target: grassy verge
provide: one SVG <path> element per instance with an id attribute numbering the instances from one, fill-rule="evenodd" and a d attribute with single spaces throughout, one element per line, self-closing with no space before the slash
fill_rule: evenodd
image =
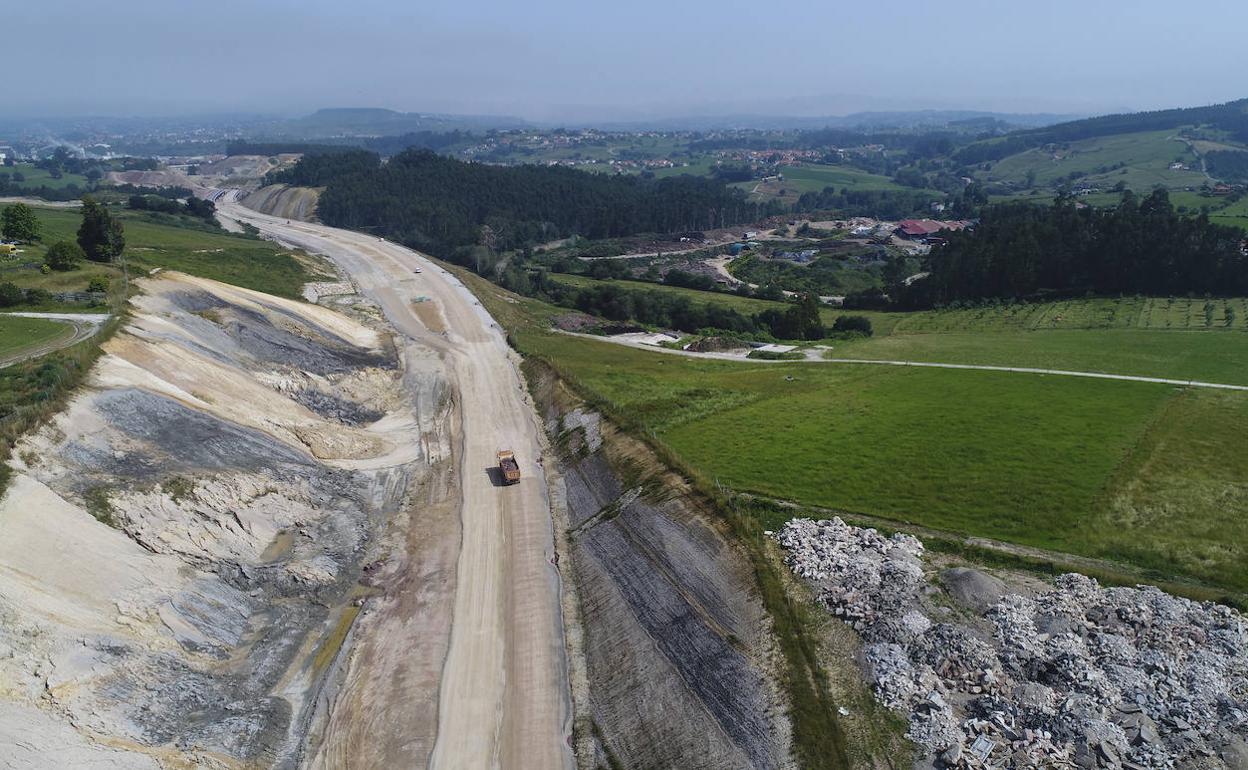
<path id="1" fill-rule="evenodd" d="M 68 324 L 49 320 L 0 315 L 0 358 L 18 353 L 25 348 L 66 337 L 74 332 Z"/>
<path id="2" fill-rule="evenodd" d="M 6 490 L 12 472 L 7 463 L 13 448 L 20 436 L 44 423 L 64 407 L 75 388 L 85 381 L 91 367 L 100 354 L 100 345 L 124 323 L 122 317 L 113 317 L 97 335 L 80 343 L 42 357 L 0 369 L 0 496 Z"/>

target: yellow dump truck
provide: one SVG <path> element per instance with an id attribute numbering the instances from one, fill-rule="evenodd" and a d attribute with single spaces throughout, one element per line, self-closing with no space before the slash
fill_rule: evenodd
<path id="1" fill-rule="evenodd" d="M 521 476 L 519 466 L 514 454 L 511 450 L 499 450 L 497 454 L 499 471 L 504 483 L 510 485 L 518 482 Z"/>
<path id="2" fill-rule="evenodd" d="M 18 247 L 14 244 L 0 243 L 0 257 L 11 257 L 17 255 Z"/>

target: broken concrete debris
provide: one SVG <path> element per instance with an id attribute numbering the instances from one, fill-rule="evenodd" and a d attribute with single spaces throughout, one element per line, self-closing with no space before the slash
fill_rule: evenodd
<path id="1" fill-rule="evenodd" d="M 1232 767 L 1248 730 L 1248 621 L 1235 610 L 1210 602 L 1199 603 L 1164 593 L 1154 587 L 1106 588 L 1082 574 L 1061 575 L 1049 590 L 1031 598 L 1003 591 L 1001 581 L 965 568 L 942 578 L 956 600 L 973 611 L 964 622 L 937 604 L 923 567 L 923 543 L 906 534 L 885 535 L 834 520 L 793 519 L 776 535 L 792 571 L 812 584 L 821 603 L 863 635 L 866 671 L 882 704 L 909 715 L 909 737 L 932 757 L 936 767 L 1058 767 L 1111 768 Z"/>

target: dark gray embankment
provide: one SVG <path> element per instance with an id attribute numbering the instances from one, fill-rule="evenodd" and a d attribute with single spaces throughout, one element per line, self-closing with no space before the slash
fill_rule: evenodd
<path id="1" fill-rule="evenodd" d="M 612 768 L 777 768 L 791 766 L 790 731 L 782 691 L 775 677 L 775 646 L 747 556 L 727 538 L 709 512 L 671 485 L 672 477 L 643 446 L 568 403 L 558 405 L 554 386 L 537 384 L 548 430 L 560 448 L 567 503 L 566 542 L 571 565 L 563 568 L 579 599 L 581 656 L 589 691 L 577 693 L 577 735 L 581 766 Z"/>

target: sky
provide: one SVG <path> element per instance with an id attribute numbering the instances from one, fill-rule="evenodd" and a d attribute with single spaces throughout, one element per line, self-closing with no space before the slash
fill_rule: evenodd
<path id="1" fill-rule="evenodd" d="M 1242 30 L 1248 28 L 1248 1 L 1207 0 L 1189 7 L 1169 0 L 871 0 L 524 0 L 59 0 L 7 3 L 3 20 L 6 69 L 0 99 L 4 116 L 169 115 L 252 112 L 295 116 L 323 107 L 384 107 L 404 111 L 511 115 L 539 121 L 620 120 L 739 114 L 822 116 L 868 110 L 949 109 L 1086 114 L 1204 104 L 1248 97 Z"/>

